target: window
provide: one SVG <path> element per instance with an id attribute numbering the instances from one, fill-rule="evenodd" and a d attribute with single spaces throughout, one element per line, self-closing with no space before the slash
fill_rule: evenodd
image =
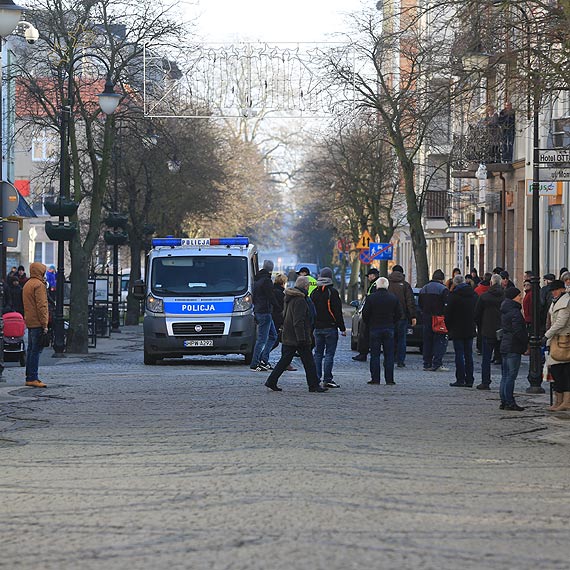
<path id="1" fill-rule="evenodd" d="M 52 134 L 48 133 L 47 129 L 42 129 L 32 138 L 32 161 L 52 161 L 57 160 L 57 138 Z"/>
<path id="2" fill-rule="evenodd" d="M 50 241 L 50 242 L 35 242 L 34 262 L 39 262 L 44 264 L 48 266 L 54 264 L 56 259 L 55 254 L 55 243 Z"/>
<path id="3" fill-rule="evenodd" d="M 51 187 L 49 192 L 42 195 L 35 196 L 31 205 L 33 210 L 36 215 L 50 215 L 47 211 L 44 206 L 44 200 L 48 199 L 53 200 L 57 198 L 55 193 Z"/>

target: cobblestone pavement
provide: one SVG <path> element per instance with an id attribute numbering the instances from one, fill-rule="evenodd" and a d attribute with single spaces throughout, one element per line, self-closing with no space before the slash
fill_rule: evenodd
<path id="1" fill-rule="evenodd" d="M 348 338 L 342 338 L 334 375 L 342 388 L 323 394 L 308 394 L 302 372 L 287 372 L 282 378 L 283 393 L 271 393 L 262 386 L 267 374 L 251 372 L 238 357 L 188 359 L 154 367 L 142 365 L 142 330 L 127 328 L 84 358 L 42 359 L 41 377 L 50 385 L 46 390 L 23 388 L 23 369 L 7 368 L 0 389 L 0 551 L 0 568 L 15 569 L 339 569 L 362 568 L 397 569 L 565 569 L 569 568 L 570 412 L 546 416 L 547 396 L 518 396 L 519 403 L 528 407 L 524 413 L 500 412 L 497 391 L 449 388 L 453 373 L 424 373 L 415 348 L 408 355 L 406 368 L 396 370 L 396 386 L 369 386 L 367 364 L 352 362 Z M 525 371 L 521 371 L 517 387 L 526 388 Z"/>

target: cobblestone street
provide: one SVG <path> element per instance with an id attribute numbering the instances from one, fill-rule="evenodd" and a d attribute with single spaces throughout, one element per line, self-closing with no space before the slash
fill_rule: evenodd
<path id="1" fill-rule="evenodd" d="M 406 369 L 396 369 L 396 386 L 368 386 L 368 364 L 352 362 L 348 338 L 341 338 L 334 378 L 342 387 L 324 394 L 308 394 L 303 372 L 286 372 L 280 382 L 284 392 L 274 394 L 262 386 L 268 374 L 250 371 L 241 357 L 201 357 L 146 367 L 142 364 L 142 328 L 127 328 L 111 339 L 102 339 L 91 355 L 55 360 L 44 354 L 39 376 L 49 385 L 45 391 L 23 387 L 23 368 L 7 367 L 0 389 L 0 450 L 2 462 L 0 508 L 1 568 L 45 569 L 336 569 L 361 568 L 402 569 L 567 569 L 569 565 L 570 413 L 547 414 L 548 395 L 526 396 L 526 362 L 519 376 L 517 401 L 528 409 L 521 413 L 498 410 L 499 367 L 494 367 L 492 392 L 448 387 L 454 373 L 425 373 L 416 348 L 409 351 Z"/>

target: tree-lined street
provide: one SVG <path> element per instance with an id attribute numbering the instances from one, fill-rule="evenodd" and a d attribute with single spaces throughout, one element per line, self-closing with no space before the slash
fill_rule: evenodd
<path id="1" fill-rule="evenodd" d="M 528 408 L 523 414 L 498 411 L 498 366 L 494 368 L 492 392 L 449 388 L 453 373 L 423 373 L 415 348 L 408 354 L 407 368 L 396 370 L 396 386 L 368 386 L 368 364 L 351 362 L 347 339 L 342 340 L 334 373 L 342 388 L 323 394 L 309 394 L 302 371 L 284 374 L 281 393 L 271 393 L 262 386 L 267 374 L 251 372 L 240 357 L 197 358 L 150 367 L 142 365 L 142 327 L 126 327 L 121 335 L 101 341 L 91 355 L 60 360 L 43 357 L 41 373 L 49 388 L 43 391 L 24 388 L 21 368 L 7 368 L 0 388 L 2 476 L 1 512 L 2 568 L 364 568 L 567 568 L 568 484 L 568 413 L 546 415 L 547 396 L 520 396 L 516 399 Z M 526 387 L 524 368 L 519 377 L 520 389 Z"/>

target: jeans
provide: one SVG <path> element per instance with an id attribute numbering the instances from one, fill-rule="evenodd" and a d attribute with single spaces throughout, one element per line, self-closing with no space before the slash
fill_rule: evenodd
<path id="1" fill-rule="evenodd" d="M 394 381 L 394 327 L 375 327 L 370 330 L 370 366 L 371 380 L 374 382 L 380 382 L 380 356 L 383 351 L 384 354 L 384 371 L 386 384 Z"/>
<path id="2" fill-rule="evenodd" d="M 318 378 L 326 382 L 331 381 L 333 377 L 332 371 L 334 358 L 338 341 L 338 328 L 328 328 L 326 329 L 315 329 L 314 333 L 315 339 L 314 359 Z M 323 356 L 324 358 L 324 377 L 323 374 Z"/>
<path id="3" fill-rule="evenodd" d="M 305 372 L 307 383 L 310 388 L 316 388 L 319 384 L 315 364 L 311 349 L 309 345 L 303 346 L 282 345 L 282 356 L 269 376 L 267 380 L 268 384 L 276 385 L 280 377 L 287 368 L 297 352 L 300 356 Z"/>
<path id="4" fill-rule="evenodd" d="M 499 392 L 500 394 L 501 402 L 506 405 L 515 405 L 514 392 L 515 382 L 519 371 L 521 360 L 521 354 L 511 353 L 506 354 L 502 354 L 502 374 Z"/>
<path id="5" fill-rule="evenodd" d="M 443 362 L 443 357 L 447 348 L 447 335 L 433 332 L 430 314 L 425 316 L 426 321 L 423 325 L 423 362 L 424 368 L 439 368 Z"/>
<path id="6" fill-rule="evenodd" d="M 397 322 L 395 327 L 396 345 L 396 362 L 400 364 L 405 362 L 406 354 L 407 339 L 408 319 L 402 319 Z"/>
<path id="7" fill-rule="evenodd" d="M 268 361 L 270 351 L 272 350 L 278 337 L 271 314 L 267 313 L 268 314 L 256 314 L 255 317 L 257 324 L 257 340 L 254 348 L 252 360 L 250 367 L 254 368 L 261 362 L 267 363 Z"/>
<path id="8" fill-rule="evenodd" d="M 456 370 L 455 374 L 457 383 L 470 386 L 474 383 L 473 348 L 473 338 L 466 339 L 454 339 L 453 343 L 455 355 L 455 364 Z"/>
<path id="9" fill-rule="evenodd" d="M 491 385 L 491 362 L 494 350 L 498 347 L 498 342 L 496 338 L 486 337 L 482 337 L 482 384 Z"/>
<path id="10" fill-rule="evenodd" d="M 43 331 L 42 327 L 28 328 L 28 343 L 26 355 L 26 381 L 39 380 L 38 374 L 39 364 L 39 358 L 43 348 L 40 343 L 41 336 Z"/>

